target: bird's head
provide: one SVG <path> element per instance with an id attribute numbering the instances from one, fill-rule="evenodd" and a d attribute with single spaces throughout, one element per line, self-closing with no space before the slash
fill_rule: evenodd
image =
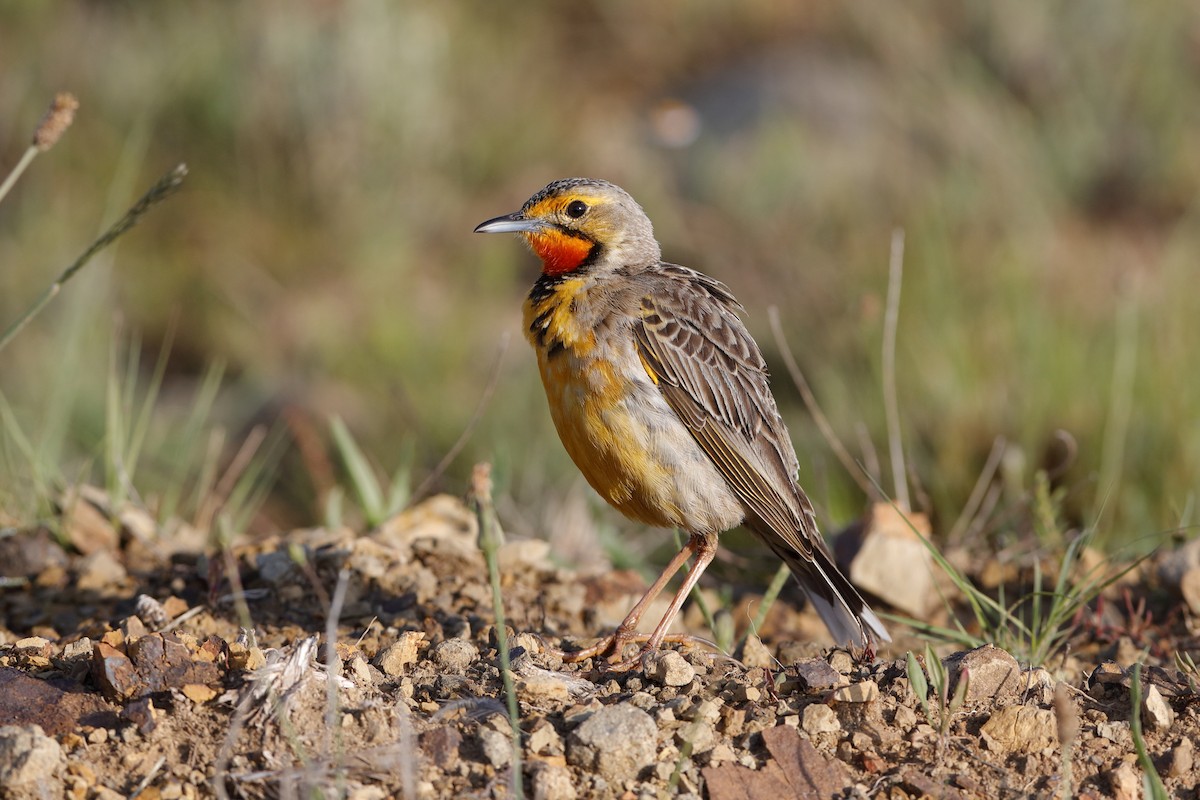
<path id="1" fill-rule="evenodd" d="M 542 261 L 543 273 L 553 276 L 599 269 L 606 270 L 645 267 L 658 262 L 661 254 L 650 221 L 642 209 L 627 192 L 613 184 L 597 179 L 571 178 L 552 182 L 532 196 L 519 211 L 485 221 L 473 229 L 478 233 L 519 232 Z"/>

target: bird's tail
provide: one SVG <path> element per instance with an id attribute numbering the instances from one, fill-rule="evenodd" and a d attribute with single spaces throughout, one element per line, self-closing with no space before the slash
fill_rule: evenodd
<path id="1" fill-rule="evenodd" d="M 891 638 L 883 624 L 836 565 L 824 545 L 818 544 L 812 548 L 812 559 L 785 547 L 772 546 L 772 550 L 788 565 L 833 636 L 839 646 L 864 649 L 875 642 L 890 642 Z"/>

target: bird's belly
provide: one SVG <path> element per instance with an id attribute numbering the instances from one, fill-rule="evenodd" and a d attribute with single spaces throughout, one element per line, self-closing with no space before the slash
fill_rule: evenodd
<path id="1" fill-rule="evenodd" d="M 744 508 L 710 460 L 671 409 L 630 348 L 616 362 L 579 356 L 569 350 L 550 356 L 539 350 L 539 364 L 553 420 L 566 450 L 592 487 L 608 502 L 630 518 L 656 526 L 677 527 L 694 533 L 715 534 L 738 525 L 744 517 Z"/>

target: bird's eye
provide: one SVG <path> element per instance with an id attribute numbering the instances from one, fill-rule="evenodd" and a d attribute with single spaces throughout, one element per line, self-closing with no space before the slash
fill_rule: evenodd
<path id="1" fill-rule="evenodd" d="M 573 200 L 566 208 L 566 214 L 573 219 L 579 219 L 587 212 L 588 208 L 587 204 L 580 200 Z"/>

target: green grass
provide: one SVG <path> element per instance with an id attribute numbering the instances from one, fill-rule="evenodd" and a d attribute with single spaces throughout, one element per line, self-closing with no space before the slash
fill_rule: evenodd
<path id="1" fill-rule="evenodd" d="M 1062 524 L 1061 497 L 1050 489 L 1045 473 L 1039 473 L 1030 500 L 1034 547 L 1029 554 L 1032 572 L 1030 587 L 1014 599 L 1008 599 L 1003 583 L 995 596 L 982 590 L 965 574 L 948 561 L 933 543 L 913 529 L 925 544 L 938 569 L 948 577 L 968 610 L 967 618 L 972 624 L 970 629 L 951 611 L 951 627 L 933 625 L 914 619 L 892 615 L 885 616 L 906 624 L 922 635 L 970 648 L 990 643 L 1008 651 L 1025 664 L 1043 666 L 1066 649 L 1077 630 L 1077 616 L 1108 587 L 1138 565 L 1142 559 L 1127 555 L 1089 567 L 1084 566 L 1083 555 L 1095 540 L 1095 527 L 1073 533 Z M 1050 577 L 1042 574 L 1042 557 L 1052 553 L 1058 560 L 1058 571 Z"/>
<path id="2" fill-rule="evenodd" d="M 1141 710 L 1142 697 L 1141 664 L 1136 662 L 1131 669 L 1130 700 L 1131 705 L 1130 720 L 1131 734 L 1139 764 L 1143 771 L 1143 790 L 1147 796 L 1153 800 L 1166 800 L 1169 796 L 1149 754 L 1142 733 Z"/>

